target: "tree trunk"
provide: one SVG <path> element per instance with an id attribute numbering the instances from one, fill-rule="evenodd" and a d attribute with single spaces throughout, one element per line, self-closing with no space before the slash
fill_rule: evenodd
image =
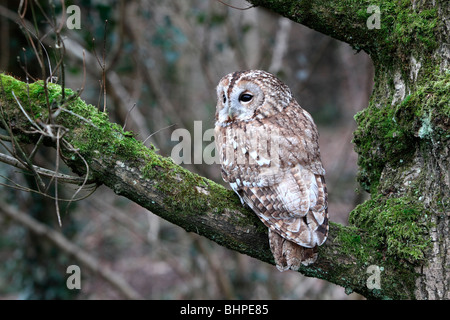
<path id="1" fill-rule="evenodd" d="M 251 0 L 252 4 L 263 6 L 281 14 L 294 21 L 348 43 L 356 50 L 364 50 L 371 56 L 375 69 L 375 86 L 368 107 L 355 116 L 358 127 L 354 134 L 355 149 L 359 156 L 359 170 L 358 179 L 362 188 L 371 193 L 371 199 L 356 208 L 350 215 L 350 223 L 379 239 L 379 249 L 386 262 L 413 267 L 407 277 L 414 278 L 414 289 L 409 298 L 426 299 L 450 299 L 450 273 L 449 262 L 450 254 L 449 225 L 450 155 L 449 149 L 450 131 L 450 2 L 445 0 L 425 1 L 414 0 L 382 1 L 267 1 Z"/>

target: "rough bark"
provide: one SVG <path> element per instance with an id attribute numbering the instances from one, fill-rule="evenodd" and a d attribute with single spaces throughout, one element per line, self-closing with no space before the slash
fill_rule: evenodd
<path id="1" fill-rule="evenodd" d="M 385 1 L 363 0 L 326 1 L 250 0 L 252 4 L 266 7 L 294 21 L 348 43 L 356 50 L 363 50 L 369 54 L 375 66 L 375 85 L 368 107 L 355 116 L 358 126 L 354 134 L 355 149 L 359 155 L 359 171 L 358 180 L 363 188 L 371 193 L 371 199 L 354 210 L 350 215 L 350 223 L 381 239 L 380 245 L 386 257 L 396 257 L 399 262 L 413 265 L 408 277 L 414 279 L 414 289 L 409 297 L 420 299 L 450 299 L 450 273 L 449 267 L 450 249 L 449 233 L 450 155 L 449 147 L 450 107 L 450 2 L 443 0 L 428 1 L 410 0 Z M 373 22 L 375 11 L 368 6 L 378 6 L 380 23 L 378 27 L 368 28 Z"/>

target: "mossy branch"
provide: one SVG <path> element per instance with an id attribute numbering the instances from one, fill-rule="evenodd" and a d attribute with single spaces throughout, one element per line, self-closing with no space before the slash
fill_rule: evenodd
<path id="1" fill-rule="evenodd" d="M 39 81 L 29 85 L 5 74 L 0 74 L 0 116 L 9 127 L 15 138 L 22 143 L 35 143 L 40 137 L 40 129 L 51 130 L 57 126 L 67 129 L 61 145 L 61 156 L 72 170 L 81 175 L 88 173 L 90 179 L 109 188 L 189 232 L 195 232 L 224 246 L 268 263 L 274 263 L 267 239 L 267 230 L 251 210 L 242 206 L 238 198 L 233 192 L 214 182 L 191 172 L 177 165 L 169 158 L 162 157 L 152 148 L 147 148 L 129 132 L 124 132 L 121 127 L 109 121 L 107 114 L 84 102 L 71 89 L 65 89 L 65 100 L 62 100 L 61 86 L 50 83 L 46 86 L 51 107 L 47 108 L 43 82 Z M 300 269 L 301 274 L 323 279 L 346 288 L 348 292 L 355 291 L 369 298 L 413 298 L 414 281 L 410 276 L 412 268 L 405 264 L 400 264 L 382 252 L 376 235 L 368 234 L 354 227 L 345 227 L 331 222 L 329 239 L 319 250 L 319 260 L 314 264 Z M 381 272 L 381 287 L 370 286 L 370 266 L 376 266 Z M 56 146 L 54 139 L 45 137 L 44 144 Z"/>
<path id="2" fill-rule="evenodd" d="M 361 0 L 311 0 L 307 1 L 289 0 L 247 0 L 254 5 L 264 7 L 296 22 L 351 45 L 357 51 L 363 50 L 369 54 L 375 63 L 380 59 L 385 60 L 389 57 L 403 59 L 409 56 L 411 51 L 427 52 L 436 48 L 438 44 L 436 30 L 442 22 L 438 12 L 439 0 L 436 5 L 431 2 L 419 6 L 426 8 L 416 9 L 419 5 L 409 1 Z"/>

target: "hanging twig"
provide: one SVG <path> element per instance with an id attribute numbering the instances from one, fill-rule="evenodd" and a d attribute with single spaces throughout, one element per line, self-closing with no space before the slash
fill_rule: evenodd
<path id="1" fill-rule="evenodd" d="M 60 182 L 79 185 L 82 184 L 89 184 L 96 182 L 92 180 L 86 180 L 86 177 L 78 177 L 65 174 L 56 172 L 48 169 L 33 165 L 34 170 L 40 175 L 51 178 L 57 176 Z M 29 168 L 21 162 L 15 158 L 2 153 L 0 153 L 0 162 L 2 162 L 20 169 L 29 170 Z"/>
<path id="2" fill-rule="evenodd" d="M 250 9 L 254 7 L 254 5 L 253 5 L 243 8 L 236 7 L 226 3 L 221 0 L 215 0 L 231 8 L 239 10 L 246 10 Z"/>

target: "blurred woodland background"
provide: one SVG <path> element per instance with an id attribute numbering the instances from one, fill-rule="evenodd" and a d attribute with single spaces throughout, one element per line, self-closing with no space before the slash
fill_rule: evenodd
<path id="1" fill-rule="evenodd" d="M 75 90 L 82 90 L 81 99 L 102 109 L 105 105 L 111 121 L 123 125 L 140 139 L 157 147 L 162 155 L 170 157 L 173 147 L 180 141 L 171 141 L 171 133 L 178 128 L 186 128 L 193 134 L 194 121 L 201 121 L 203 131 L 213 128 L 216 98 L 215 87 L 219 79 L 229 72 L 245 69 L 264 69 L 277 75 L 289 86 L 300 105 L 312 114 L 320 132 L 320 144 L 329 193 L 329 211 L 332 221 L 346 225 L 349 212 L 367 196 L 356 184 L 357 157 L 351 142 L 355 124 L 353 115 L 367 105 L 373 83 L 373 68 L 369 57 L 345 44 L 260 8 L 239 10 L 214 0 L 154 1 L 93 0 L 63 1 L 30 1 L 0 0 L 0 70 L 26 81 L 33 82 L 44 74 L 36 53 L 42 51 L 47 76 L 51 68 L 59 70 L 55 81 Z M 66 211 L 67 202 L 60 201 L 62 228 L 58 224 L 54 199 L 29 190 L 36 190 L 35 180 L 18 169 L 0 162 L 0 206 L 8 209 L 0 210 L 0 299 L 118 299 L 134 297 L 149 299 L 360 299 L 356 294 L 347 295 L 341 287 L 293 272 L 280 273 L 275 267 L 229 250 L 163 220 L 137 205 L 101 186 L 85 199 L 72 203 Z M 219 165 L 183 164 L 188 169 L 222 184 Z M 55 169 L 55 149 L 42 146 L 36 151 L 35 162 L 42 167 Z M 81 10 L 80 29 L 68 29 L 62 13 L 69 5 L 77 5 Z M 66 286 L 68 265 L 78 265 L 81 269 L 81 290 L 69 290 Z M 66 242 L 49 241 L 37 233 L 33 225 L 43 226 L 63 235 Z M 59 183 L 58 198 L 71 198 L 76 187 Z M 13 208 L 21 216 L 31 217 L 27 222 L 4 212 Z M 241 8 L 250 6 L 244 1 L 230 1 L 231 5 Z M 7 155 L 8 141 L 1 141 L 0 152 Z M 77 255 L 68 254 L 67 243 L 75 246 Z M 48 195 L 55 196 L 55 184 L 50 184 Z"/>

